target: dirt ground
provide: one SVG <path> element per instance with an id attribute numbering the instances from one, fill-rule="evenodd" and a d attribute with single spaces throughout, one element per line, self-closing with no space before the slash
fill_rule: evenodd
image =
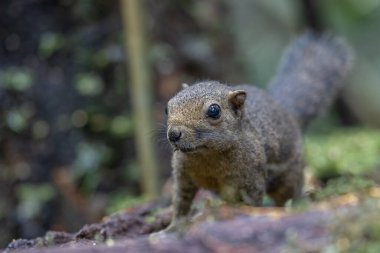
<path id="1" fill-rule="evenodd" d="M 128 209 L 122 212 L 105 218 L 99 223 L 87 225 L 76 233 L 71 234 L 63 232 L 49 232 L 43 237 L 30 240 L 21 239 L 11 242 L 3 252 L 23 252 L 27 253 L 42 252 L 46 253 L 75 252 L 205 252 L 232 252 L 236 253 L 245 252 L 319 252 L 329 245 L 333 245 L 337 239 L 336 228 L 340 226 L 341 222 L 354 213 L 362 213 L 361 209 L 368 200 L 375 201 L 380 209 L 380 188 L 371 188 L 365 192 L 345 194 L 341 196 L 295 208 L 257 208 L 246 206 L 233 206 L 222 204 L 216 206 L 199 208 L 192 218 L 189 226 L 182 235 L 174 233 L 150 236 L 151 233 L 161 230 L 169 224 L 171 215 L 170 209 L 161 203 L 151 203 Z M 194 205 L 199 206 L 207 200 L 200 200 Z"/>

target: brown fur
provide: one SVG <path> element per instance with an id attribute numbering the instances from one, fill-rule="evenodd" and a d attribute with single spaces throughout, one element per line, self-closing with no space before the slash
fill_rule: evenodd
<path id="1" fill-rule="evenodd" d="M 209 189 L 220 194 L 222 198 L 230 202 L 243 202 L 247 204 L 258 206 L 262 204 L 263 195 L 267 192 L 273 199 L 277 205 L 284 205 L 287 200 L 299 198 L 302 194 L 303 180 L 303 146 L 302 129 L 304 122 L 294 110 L 307 109 L 308 112 L 321 111 L 320 107 L 327 106 L 323 98 L 321 103 L 313 102 L 309 108 L 289 107 L 301 101 L 307 105 L 300 93 L 307 93 L 325 85 L 324 80 L 329 80 L 329 85 L 333 85 L 337 88 L 321 89 L 317 95 L 326 97 L 334 96 L 348 67 L 342 63 L 340 68 L 334 57 L 347 57 L 347 55 L 335 55 L 325 53 L 323 57 L 332 57 L 330 61 L 325 59 L 321 60 L 318 54 L 322 51 L 337 47 L 337 43 L 329 37 L 330 43 L 326 42 L 326 37 L 311 37 L 307 34 L 302 48 L 294 45 L 292 50 L 301 50 L 296 57 L 291 58 L 292 52 L 288 53 L 289 61 L 283 60 L 282 72 L 278 75 L 285 80 L 286 90 L 291 90 L 292 86 L 302 90 L 295 96 L 289 93 L 286 98 L 278 99 L 266 91 L 247 85 L 231 87 L 215 81 L 200 82 L 185 88 L 168 102 L 168 137 L 174 150 L 172 162 L 175 189 L 173 193 L 173 207 L 174 215 L 171 229 L 182 218 L 188 214 L 194 196 L 199 188 Z M 207 110 L 211 104 L 218 104 L 221 109 L 220 118 L 216 119 L 207 116 Z M 302 67 L 297 69 L 298 73 L 292 71 L 290 76 L 286 76 L 286 70 L 292 63 Z M 313 72 L 302 68 L 303 61 L 308 63 L 306 68 L 310 68 L 314 65 L 320 72 Z M 275 79 L 274 87 L 281 86 L 279 79 Z M 329 62 L 334 62 L 334 70 L 330 71 Z M 340 50 L 339 54 L 348 54 L 347 50 Z M 298 62 L 290 62 L 293 58 Z M 314 46 L 319 48 L 313 51 Z M 297 83 L 292 85 L 292 80 Z"/>

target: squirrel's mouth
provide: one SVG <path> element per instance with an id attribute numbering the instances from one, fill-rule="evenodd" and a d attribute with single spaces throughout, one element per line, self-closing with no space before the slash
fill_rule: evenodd
<path id="1" fill-rule="evenodd" d="M 201 149 L 208 148 L 204 145 L 199 145 L 201 146 L 184 147 L 178 147 L 178 146 L 174 149 L 177 150 L 178 150 L 185 153 L 190 153 L 195 152 Z"/>

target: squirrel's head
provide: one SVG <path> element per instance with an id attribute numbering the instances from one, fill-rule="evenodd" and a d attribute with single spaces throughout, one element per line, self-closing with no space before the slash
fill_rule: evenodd
<path id="1" fill-rule="evenodd" d="M 241 90 L 234 90 L 233 88 L 215 81 L 196 83 L 191 86 L 187 86 L 169 101 L 166 110 L 168 118 L 167 123 L 167 137 L 174 150 L 179 150 L 186 153 L 195 153 L 202 150 L 217 151 L 223 151 L 229 149 L 238 140 L 238 136 L 237 132 L 240 131 L 241 119 L 243 115 L 244 104 L 246 97 L 246 92 Z"/>

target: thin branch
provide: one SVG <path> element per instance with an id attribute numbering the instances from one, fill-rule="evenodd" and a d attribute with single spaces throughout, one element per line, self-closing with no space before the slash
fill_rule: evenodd
<path id="1" fill-rule="evenodd" d="M 128 61 L 130 80 L 131 98 L 133 106 L 133 111 L 135 119 L 136 146 L 137 150 L 139 163 L 141 167 L 142 182 L 141 180 L 144 195 L 149 199 L 153 199 L 157 197 L 158 193 L 158 167 L 154 150 L 154 146 L 149 134 L 153 131 L 152 94 L 152 86 L 150 68 L 147 59 L 147 49 L 146 44 L 144 19 L 145 15 L 143 5 L 144 1 L 138 0 L 121 0 L 124 32 L 126 44 L 125 48 L 127 49 Z"/>

